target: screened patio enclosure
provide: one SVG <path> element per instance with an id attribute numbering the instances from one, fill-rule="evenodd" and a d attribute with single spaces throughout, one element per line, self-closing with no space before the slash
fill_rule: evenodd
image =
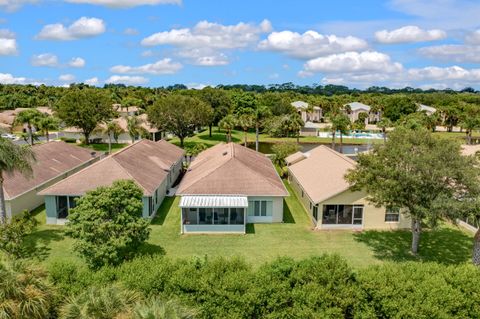
<path id="1" fill-rule="evenodd" d="M 181 233 L 245 233 L 246 213 L 248 206 L 248 200 L 246 196 L 182 196 L 180 201 L 181 215 Z"/>

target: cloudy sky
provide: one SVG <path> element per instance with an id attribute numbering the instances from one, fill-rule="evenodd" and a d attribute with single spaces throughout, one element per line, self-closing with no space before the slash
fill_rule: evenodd
<path id="1" fill-rule="evenodd" d="M 344 0 L 328 1 L 306 0 L 62 0 L 0 0 L 0 83 L 42 83 L 54 85 L 82 82 L 97 85 L 108 83 L 120 83 L 149 86 L 160 86 L 181 83 L 194 87 L 232 83 L 263 84 L 293 82 L 299 84 L 340 84 L 361 88 L 376 85 L 394 87 L 449 88 L 480 87 L 480 0 Z"/>

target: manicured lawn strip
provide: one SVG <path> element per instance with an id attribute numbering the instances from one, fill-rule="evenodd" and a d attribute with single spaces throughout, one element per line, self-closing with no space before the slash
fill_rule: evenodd
<path id="1" fill-rule="evenodd" d="M 170 258 L 190 258 L 194 256 L 241 256 L 254 265 L 259 266 L 280 256 L 288 256 L 298 259 L 325 253 L 336 253 L 346 258 L 353 267 L 358 268 L 389 261 L 406 261 L 410 260 L 433 261 L 449 264 L 468 262 L 471 255 L 472 243 L 472 235 L 450 225 L 444 225 L 435 231 L 425 232 L 422 238 L 420 255 L 417 259 L 409 254 L 410 232 L 406 231 L 385 232 L 369 231 L 360 232 L 346 231 L 313 231 L 309 218 L 294 194 L 285 199 L 285 223 L 277 224 L 261 224 L 249 225 L 247 235 L 180 235 L 180 210 L 178 206 L 178 198 L 166 198 L 152 223 L 150 240 L 140 249 L 139 253 L 156 254 L 164 254 Z M 68 260 L 81 263 L 84 262 L 72 252 L 73 240 L 64 236 L 64 227 L 45 225 L 45 213 L 43 209 L 37 216 L 42 223 L 38 230 L 28 238 L 31 249 L 44 264 L 62 260 Z M 292 191 L 287 183 L 287 188 Z"/>

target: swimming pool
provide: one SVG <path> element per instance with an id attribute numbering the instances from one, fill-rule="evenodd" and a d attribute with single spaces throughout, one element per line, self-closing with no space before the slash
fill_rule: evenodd
<path id="1" fill-rule="evenodd" d="M 384 137 L 382 133 L 378 133 L 360 132 L 350 132 L 347 134 L 343 134 L 342 137 L 346 139 L 350 138 L 369 139 L 383 139 Z M 318 132 L 318 137 L 327 138 L 332 138 L 332 133 L 330 132 Z M 340 137 L 340 132 L 336 132 L 336 137 Z"/>

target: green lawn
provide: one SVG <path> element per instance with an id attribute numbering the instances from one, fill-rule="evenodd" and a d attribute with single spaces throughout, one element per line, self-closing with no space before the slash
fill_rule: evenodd
<path id="1" fill-rule="evenodd" d="M 383 232 L 373 231 L 356 232 L 352 231 L 314 231 L 304 210 L 294 194 L 285 200 L 285 224 L 262 224 L 248 225 L 248 233 L 244 235 L 181 235 L 178 198 L 166 198 L 151 226 L 152 230 L 149 242 L 140 249 L 140 253 L 160 253 L 172 258 L 189 258 L 193 256 L 230 256 L 239 255 L 257 266 L 276 257 L 285 255 L 297 258 L 303 258 L 324 253 L 336 253 L 344 257 L 355 267 L 363 267 L 385 261 L 405 261 L 410 260 L 433 261 L 449 264 L 457 264 L 469 261 L 472 245 L 472 235 L 450 225 L 445 225 L 434 231 L 426 231 L 422 237 L 420 257 L 416 258 L 409 254 L 410 235 L 408 231 Z M 43 263 L 67 259 L 82 262 L 72 251 L 72 240 L 64 236 L 63 226 L 45 226 L 45 213 L 42 209 L 37 216 L 42 224 L 38 230 L 28 238 L 30 249 Z"/>

